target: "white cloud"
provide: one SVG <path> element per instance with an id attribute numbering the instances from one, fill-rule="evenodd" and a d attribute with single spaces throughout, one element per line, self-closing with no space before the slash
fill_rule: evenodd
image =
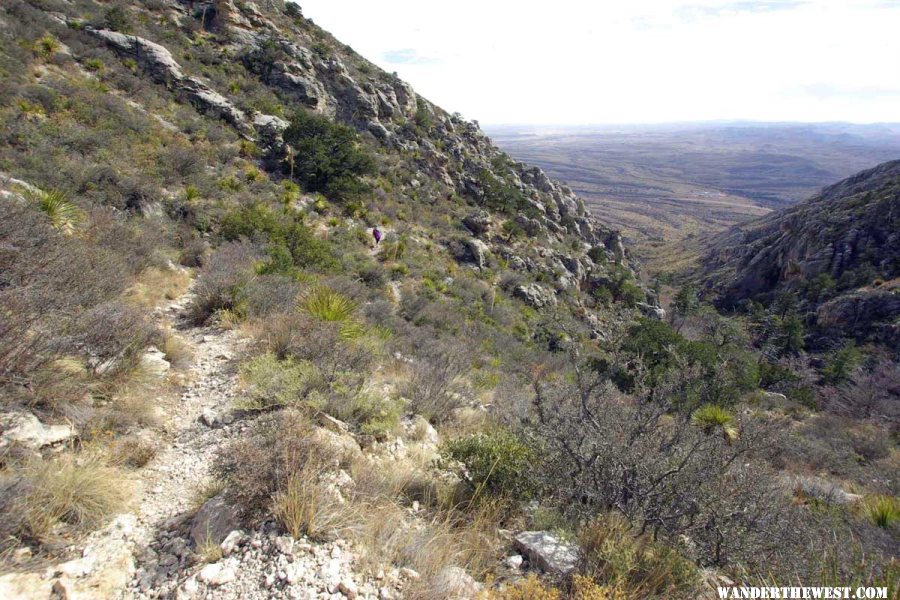
<path id="1" fill-rule="evenodd" d="M 900 2 L 837 0 L 651 0 L 609 1 L 561 0 L 551 3 L 528 0 L 458 0 L 444 4 L 419 0 L 303 0 L 303 13 L 388 71 L 396 71 L 422 94 L 446 109 L 486 123 L 597 123 L 724 119 L 795 120 L 900 121 L 900 105 L 895 94 L 882 92 L 900 89 L 900 37 L 895 32 L 900 19 Z"/>

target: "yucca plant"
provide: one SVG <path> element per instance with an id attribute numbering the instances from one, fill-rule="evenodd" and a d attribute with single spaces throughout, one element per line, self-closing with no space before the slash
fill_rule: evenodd
<path id="1" fill-rule="evenodd" d="M 862 504 L 862 511 L 865 517 L 875 525 L 882 528 L 889 528 L 895 523 L 900 522 L 900 499 L 890 496 L 880 495 L 867 498 Z"/>
<path id="2" fill-rule="evenodd" d="M 356 303 L 351 299 L 325 286 L 314 288 L 301 299 L 299 305 L 300 309 L 319 319 L 329 322 L 341 322 L 349 320 L 357 308 Z"/>
<path id="3" fill-rule="evenodd" d="M 72 202 L 68 198 L 67 194 L 60 190 L 38 190 L 29 194 L 36 202 L 40 210 L 46 214 L 50 221 L 52 227 L 67 235 L 72 234 L 77 224 L 81 222 L 82 216 L 81 210 Z"/>
<path id="4" fill-rule="evenodd" d="M 730 444 L 738 437 L 738 432 L 734 424 L 734 417 L 726 410 L 720 406 L 711 404 L 706 404 L 695 411 L 691 418 L 691 422 L 707 434 L 720 433 L 726 442 Z"/>

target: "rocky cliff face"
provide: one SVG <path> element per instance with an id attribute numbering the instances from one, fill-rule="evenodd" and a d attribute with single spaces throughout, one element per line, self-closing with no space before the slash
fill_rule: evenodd
<path id="1" fill-rule="evenodd" d="M 877 332 L 880 339 L 895 339 L 900 306 L 895 279 L 900 275 L 900 161 L 892 161 L 855 175 L 825 189 L 818 195 L 792 208 L 734 228 L 715 239 L 705 262 L 706 281 L 724 306 L 732 306 L 746 299 L 770 301 L 783 292 L 795 292 L 808 309 L 816 312 L 818 325 L 858 334 Z"/>
<path id="2" fill-rule="evenodd" d="M 469 122 L 430 103 L 397 77 L 380 70 L 302 16 L 295 4 L 264 10 L 252 2 L 156 1 L 153 13 L 171 41 L 180 33 L 202 41 L 219 60 L 241 65 L 288 106 L 304 107 L 357 130 L 367 143 L 398 164 L 405 173 L 404 192 L 429 199 L 459 197 L 481 210 L 471 217 L 483 223 L 474 229 L 468 224 L 463 231 L 482 239 L 462 241 L 464 251 L 458 251 L 459 242 L 449 239 L 444 242 L 459 259 L 483 269 L 489 256 L 501 257 L 513 269 L 554 283 L 545 293 L 576 288 L 588 289 L 607 278 L 607 269 L 599 263 L 631 267 L 619 233 L 592 217 L 571 189 L 547 177 L 541 169 L 516 162 L 499 150 L 474 122 Z M 240 108 L 240 95 L 221 88 L 181 62 L 167 40 L 118 31 L 82 19 L 74 9 L 69 11 L 48 11 L 48 17 L 82 32 L 86 38 L 112 49 L 149 80 L 165 86 L 179 102 L 192 104 L 200 112 L 229 124 L 241 137 L 258 145 L 263 152 L 262 162 L 270 170 L 283 170 L 289 151 L 281 136 L 289 124 L 284 116 Z M 516 230 L 532 241 L 526 247 L 516 243 L 500 227 L 506 221 L 512 221 Z M 533 306 L 551 306 L 550 299 L 530 302 Z M 519 296 L 530 300 L 537 296 L 521 292 Z"/>

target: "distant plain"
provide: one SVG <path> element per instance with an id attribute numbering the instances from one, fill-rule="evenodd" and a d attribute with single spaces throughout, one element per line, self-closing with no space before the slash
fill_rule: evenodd
<path id="1" fill-rule="evenodd" d="M 845 124 L 751 123 L 746 122 L 617 126 L 485 126 L 486 133 L 503 149 L 519 160 L 540 166 L 551 176 L 572 186 L 596 216 L 621 229 L 648 268 L 656 272 L 681 268 L 695 258 L 704 237 L 730 226 L 805 199 L 824 186 L 885 161 L 900 158 L 900 124 L 859 125 Z"/>

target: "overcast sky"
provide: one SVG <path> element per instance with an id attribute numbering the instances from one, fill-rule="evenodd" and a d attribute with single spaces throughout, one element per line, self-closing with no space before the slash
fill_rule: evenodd
<path id="1" fill-rule="evenodd" d="M 303 13 L 387 71 L 395 71 L 421 94 L 446 109 L 485 124 L 600 124 L 732 119 L 810 121 L 900 122 L 900 0 L 573 0 L 456 0 L 450 3 L 421 0 L 301 0 Z"/>

